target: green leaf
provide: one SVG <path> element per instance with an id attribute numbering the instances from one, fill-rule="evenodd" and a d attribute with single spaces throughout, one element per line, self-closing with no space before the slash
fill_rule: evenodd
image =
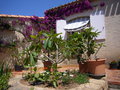
<path id="1" fill-rule="evenodd" d="M 49 35 L 47 33 L 43 33 L 44 36 L 48 37 Z"/>
<path id="2" fill-rule="evenodd" d="M 36 72 L 37 71 L 37 67 L 34 67 L 34 71 Z"/>
<path id="3" fill-rule="evenodd" d="M 30 54 L 30 65 L 33 65 L 31 66 L 35 65 L 34 59 L 32 54 Z"/>
<path id="4" fill-rule="evenodd" d="M 39 73 L 36 73 L 35 76 L 35 78 L 39 78 Z"/>
<path id="5" fill-rule="evenodd" d="M 37 37 L 38 36 L 32 35 L 30 35 L 31 38 L 36 39 Z"/>
<path id="6" fill-rule="evenodd" d="M 32 52 L 32 53 L 35 58 L 38 54 L 36 52 Z"/>
<path id="7" fill-rule="evenodd" d="M 44 42 L 44 47 L 46 50 L 48 46 L 48 42 L 49 38 L 47 38 Z"/>
<path id="8" fill-rule="evenodd" d="M 39 78 L 37 79 L 44 82 L 45 80 L 41 78 Z"/>
<path id="9" fill-rule="evenodd" d="M 48 43 L 48 47 L 51 48 L 52 46 L 52 41 L 49 40 Z"/>
<path id="10" fill-rule="evenodd" d="M 56 89 L 57 86 L 57 82 L 54 81 L 53 84 L 53 85 Z"/>

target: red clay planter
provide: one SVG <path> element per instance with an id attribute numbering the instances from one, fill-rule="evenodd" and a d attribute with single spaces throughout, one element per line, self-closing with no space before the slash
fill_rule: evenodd
<path id="1" fill-rule="evenodd" d="M 52 64 L 50 61 L 43 61 L 44 66 L 44 70 L 49 70 L 50 72 Z"/>
<path id="2" fill-rule="evenodd" d="M 97 61 L 95 60 L 89 60 L 83 64 L 79 63 L 79 69 L 81 73 L 90 73 L 96 75 L 104 75 L 105 73 L 105 59 L 98 59 Z"/>

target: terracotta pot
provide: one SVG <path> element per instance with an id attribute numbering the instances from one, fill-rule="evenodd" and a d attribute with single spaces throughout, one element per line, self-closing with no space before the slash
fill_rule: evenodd
<path id="1" fill-rule="evenodd" d="M 104 75 L 105 73 L 105 59 L 98 59 L 97 61 L 95 60 L 89 60 L 83 64 L 79 63 L 79 71 L 82 73 L 88 73 L 96 75 Z"/>
<path id="2" fill-rule="evenodd" d="M 87 61 L 88 69 L 88 73 L 90 73 L 96 75 L 104 75 L 105 73 L 105 59 L 98 59 L 97 61 L 95 60 L 91 60 Z"/>
<path id="3" fill-rule="evenodd" d="M 80 61 L 79 66 L 79 72 L 82 73 L 87 73 L 88 71 L 88 63 L 86 62 L 82 64 Z"/>
<path id="4" fill-rule="evenodd" d="M 44 70 L 49 70 L 50 71 L 51 70 L 52 62 L 48 61 L 43 61 L 44 66 Z"/>

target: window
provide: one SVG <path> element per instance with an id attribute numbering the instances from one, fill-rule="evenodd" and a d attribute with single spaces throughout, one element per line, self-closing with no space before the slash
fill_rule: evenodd
<path id="1" fill-rule="evenodd" d="M 64 28 L 65 31 L 70 32 L 78 32 L 85 28 L 90 27 L 90 18 L 88 17 L 79 17 L 68 21 L 67 24 Z"/>
<path id="2" fill-rule="evenodd" d="M 67 24 L 64 28 L 65 31 L 67 31 L 67 38 L 68 40 L 68 36 L 74 33 L 75 32 L 79 32 L 84 31 L 82 30 L 88 27 L 90 27 L 90 18 L 88 17 L 80 17 L 67 21 Z"/>

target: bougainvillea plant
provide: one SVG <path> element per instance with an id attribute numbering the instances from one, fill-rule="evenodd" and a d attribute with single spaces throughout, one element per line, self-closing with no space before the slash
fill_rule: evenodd
<path id="1" fill-rule="evenodd" d="M 85 10 L 89 10 L 94 8 L 92 7 L 90 2 L 87 0 L 85 0 L 81 2 L 79 1 L 75 1 L 75 3 L 71 3 L 66 5 L 65 7 L 61 7 L 55 8 L 48 10 L 45 11 L 45 19 L 49 20 L 48 21 L 48 23 L 52 24 L 50 26 L 50 28 L 55 29 L 56 27 L 56 20 L 63 19 L 65 18 L 63 17 L 66 17 L 76 13 L 83 12 Z"/>

